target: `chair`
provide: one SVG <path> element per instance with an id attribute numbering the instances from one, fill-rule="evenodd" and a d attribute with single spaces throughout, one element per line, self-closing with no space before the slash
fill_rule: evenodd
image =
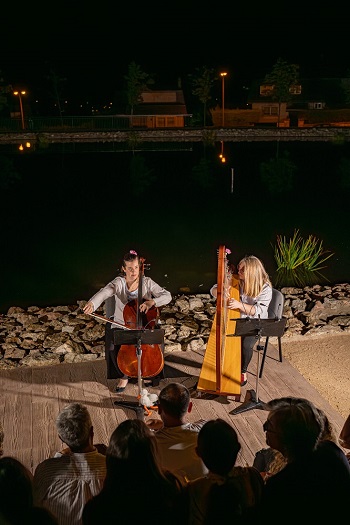
<path id="1" fill-rule="evenodd" d="M 273 288 L 272 291 L 272 298 L 269 305 L 268 312 L 268 318 L 273 319 L 280 320 L 283 316 L 284 300 L 284 296 L 281 291 Z M 259 345 L 258 351 L 263 350 L 263 355 L 260 370 L 259 376 L 261 379 L 262 375 L 265 361 L 268 345 L 269 340 L 269 336 L 266 336 L 265 343 L 264 345 Z M 279 361 L 282 362 L 282 353 L 281 338 L 283 334 L 277 336 L 278 342 L 279 357 Z"/>

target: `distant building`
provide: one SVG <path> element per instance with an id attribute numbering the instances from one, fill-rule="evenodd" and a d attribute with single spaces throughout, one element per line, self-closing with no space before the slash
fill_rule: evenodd
<path id="1" fill-rule="evenodd" d="M 350 78 L 322 78 L 308 79 L 300 79 L 299 84 L 291 87 L 290 92 L 290 101 L 279 103 L 272 97 L 273 86 L 264 84 L 262 80 L 257 80 L 253 82 L 250 88 L 247 100 L 247 110 L 233 110 L 225 108 L 225 113 L 224 117 L 225 127 L 240 126 L 252 126 L 256 125 L 285 127 L 294 126 L 302 127 L 322 125 L 339 126 L 350 126 Z M 221 108 L 215 108 L 211 113 L 214 126 L 220 127 L 222 122 L 222 112 Z"/>
<path id="2" fill-rule="evenodd" d="M 315 78 L 313 79 L 303 78 L 295 85 L 290 88 L 290 99 L 286 102 L 279 103 L 272 97 L 273 86 L 267 85 L 260 80 L 252 83 L 248 96 L 248 103 L 253 111 L 257 111 L 259 115 L 259 120 L 256 124 L 271 124 L 283 127 L 295 126 L 302 127 L 310 120 L 310 125 L 317 123 L 331 124 L 332 120 L 339 120 L 340 115 L 338 111 L 346 109 L 347 101 L 347 92 L 350 88 L 350 79 L 346 78 Z M 330 114 L 325 112 L 322 117 L 323 110 L 334 111 L 333 118 Z"/>
<path id="3" fill-rule="evenodd" d="M 141 93 L 141 97 L 142 101 L 134 107 L 134 111 L 131 121 L 131 127 L 136 128 L 180 128 L 185 126 L 186 117 L 189 117 L 184 98 L 183 90 L 176 90 L 158 90 L 154 91 L 150 90 Z"/>

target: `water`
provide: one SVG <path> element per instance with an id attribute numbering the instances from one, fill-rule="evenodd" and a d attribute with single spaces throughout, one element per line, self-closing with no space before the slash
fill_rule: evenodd
<path id="1" fill-rule="evenodd" d="M 143 255 L 150 264 L 148 275 L 175 294 L 185 287 L 193 293 L 207 292 L 216 279 L 217 249 L 222 243 L 231 249 L 230 261 L 235 263 L 245 254 L 254 254 L 263 260 L 274 281 L 276 267 L 273 251 L 277 235 L 291 236 L 296 228 L 304 238 L 311 234 L 322 240 L 324 248 L 334 253 L 324 273 L 330 283 L 349 282 L 350 245 L 349 238 L 349 216 L 350 144 L 337 145 L 332 143 L 304 142 L 280 143 L 279 150 L 280 157 L 287 151 L 297 170 L 294 177 L 293 188 L 283 194 L 274 194 L 261 182 L 259 166 L 276 155 L 276 142 L 242 142 L 224 144 L 225 164 L 219 161 L 220 143 L 214 147 L 204 147 L 202 143 L 188 144 L 189 151 L 162 151 L 103 153 L 67 153 L 62 145 L 62 151 L 48 151 L 22 155 L 7 155 L 21 179 L 19 183 L 2 191 L 1 223 L 2 227 L 2 259 L 0 312 L 5 313 L 10 306 L 75 304 L 77 300 L 86 299 L 115 276 L 123 254 L 132 248 Z"/>

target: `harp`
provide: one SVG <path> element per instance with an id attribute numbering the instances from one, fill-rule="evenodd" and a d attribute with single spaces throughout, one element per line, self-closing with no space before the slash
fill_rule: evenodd
<path id="1" fill-rule="evenodd" d="M 227 258 L 227 251 L 225 246 L 220 246 L 218 252 L 217 287 L 217 302 L 216 311 L 208 341 L 197 386 L 197 390 L 219 395 L 234 396 L 236 401 L 240 401 L 241 379 L 241 339 L 239 336 L 233 337 L 227 337 L 235 334 L 236 324 L 235 319 L 240 317 L 239 311 L 227 309 L 227 298 L 231 297 L 239 300 L 239 280 L 233 275 L 229 269 Z"/>

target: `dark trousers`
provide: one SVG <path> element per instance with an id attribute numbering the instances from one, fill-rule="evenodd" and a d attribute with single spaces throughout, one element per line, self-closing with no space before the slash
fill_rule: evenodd
<path id="1" fill-rule="evenodd" d="M 124 378 L 128 377 L 123 374 L 123 373 L 119 368 L 117 362 L 117 357 L 120 345 L 114 345 L 114 329 L 112 329 L 112 325 L 109 323 L 107 323 L 105 331 L 105 356 L 107 368 L 107 379 L 115 379 Z"/>
<path id="2" fill-rule="evenodd" d="M 249 364 L 252 358 L 253 352 L 253 348 L 257 340 L 256 336 L 245 336 L 241 338 L 241 371 L 243 372 L 247 372 Z"/>

